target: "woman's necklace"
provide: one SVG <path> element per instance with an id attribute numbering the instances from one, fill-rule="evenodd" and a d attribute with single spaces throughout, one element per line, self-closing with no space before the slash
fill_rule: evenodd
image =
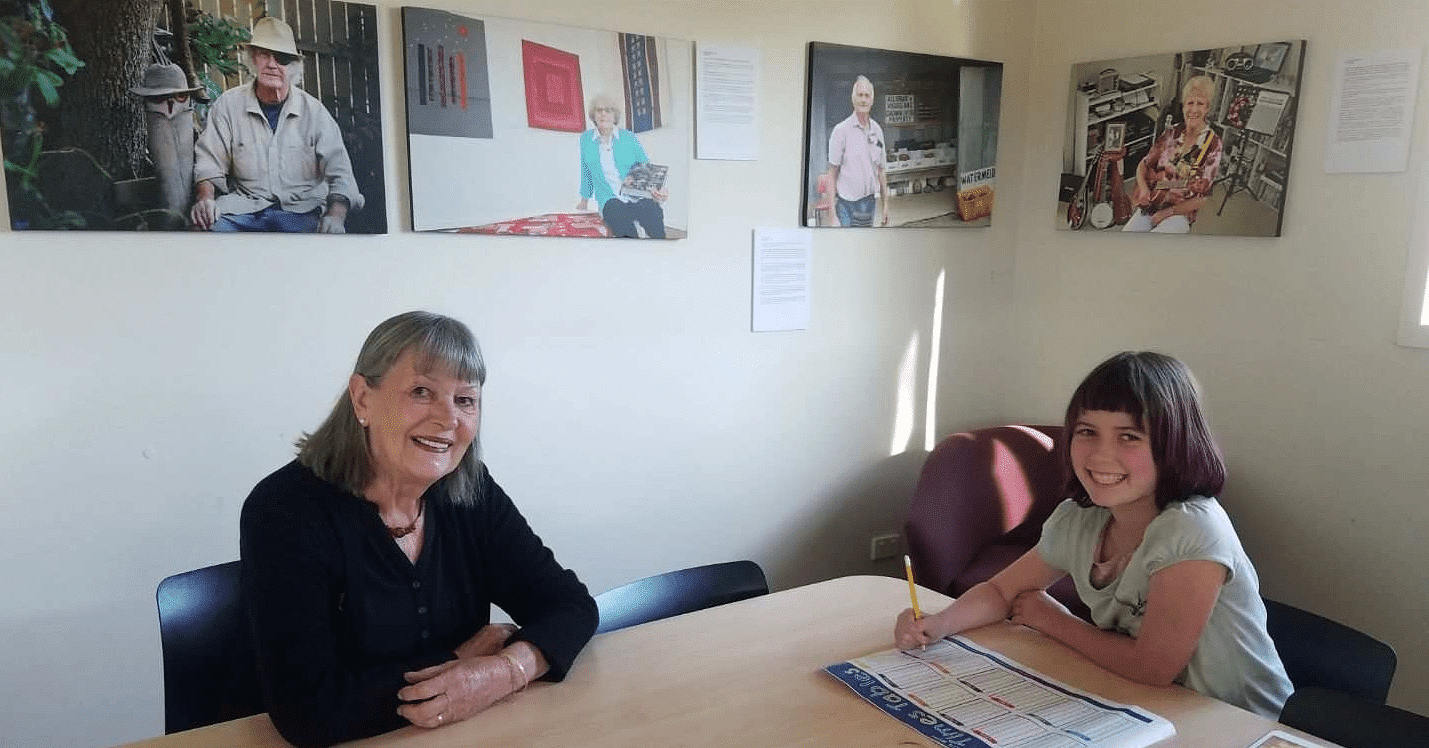
<path id="1" fill-rule="evenodd" d="M 419 502 L 419 510 L 408 525 L 396 527 L 384 524 L 390 536 L 395 539 L 400 539 L 414 532 L 424 510 L 425 503 L 424 499 Z"/>

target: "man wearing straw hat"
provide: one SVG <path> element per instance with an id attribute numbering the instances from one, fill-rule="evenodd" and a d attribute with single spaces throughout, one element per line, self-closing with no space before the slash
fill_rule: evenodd
<path id="1" fill-rule="evenodd" d="M 268 231 L 344 233 L 347 212 L 361 208 L 363 200 L 355 182 L 352 166 L 336 121 L 316 98 L 296 87 L 301 81 L 303 65 L 291 27 L 280 19 L 265 16 L 255 23 L 245 60 L 254 76 L 254 82 L 226 90 L 211 106 L 208 123 L 197 143 L 194 163 L 195 201 L 189 215 L 196 229 L 219 231 Z"/>

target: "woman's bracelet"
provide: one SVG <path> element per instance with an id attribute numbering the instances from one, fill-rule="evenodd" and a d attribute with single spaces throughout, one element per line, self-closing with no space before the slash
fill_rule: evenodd
<path id="1" fill-rule="evenodd" d="M 517 659 L 507 652 L 503 651 L 498 653 L 503 658 L 507 661 L 510 667 L 511 678 L 513 682 L 513 693 L 524 690 L 529 684 L 529 679 L 523 665 Z M 514 684 L 515 678 L 515 672 L 520 671 L 522 681 L 519 686 Z"/>

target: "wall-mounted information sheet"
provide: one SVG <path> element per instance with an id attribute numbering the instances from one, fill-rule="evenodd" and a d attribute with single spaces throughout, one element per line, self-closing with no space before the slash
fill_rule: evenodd
<path id="1" fill-rule="evenodd" d="M 798 330 L 807 329 L 810 321 L 810 261 L 812 245 L 812 232 L 808 229 L 755 229 L 753 240 L 752 331 L 759 332 Z"/>
<path id="2" fill-rule="evenodd" d="M 758 159 L 760 112 L 758 77 L 761 71 L 761 55 L 758 48 L 696 43 L 696 155 L 698 159 L 754 160 Z"/>
<path id="3" fill-rule="evenodd" d="M 962 748 L 1141 748 L 1176 734 L 1174 726 L 1164 718 L 1136 707 L 1115 703 L 1063 684 L 959 636 L 939 641 L 920 651 L 887 650 L 828 666 L 824 669 L 851 688 L 865 700 L 941 745 Z"/>
<path id="4" fill-rule="evenodd" d="M 1326 154 L 1326 173 L 1362 172 L 1401 172 L 1407 169 L 1413 115 L 1416 105 L 1422 49 L 1390 49 L 1344 54 L 1339 61 L 1332 95 Z"/>

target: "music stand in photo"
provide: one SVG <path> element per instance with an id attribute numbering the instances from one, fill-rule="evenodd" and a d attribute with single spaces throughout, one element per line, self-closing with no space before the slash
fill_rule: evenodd
<path id="1" fill-rule="evenodd" d="M 1249 178 L 1252 167 L 1252 156 L 1246 152 L 1245 136 L 1238 128 L 1227 128 L 1223 143 L 1224 160 L 1227 165 L 1226 173 L 1219 177 L 1214 184 L 1229 183 L 1216 214 L 1221 215 L 1231 196 L 1238 192 L 1250 190 Z"/>

